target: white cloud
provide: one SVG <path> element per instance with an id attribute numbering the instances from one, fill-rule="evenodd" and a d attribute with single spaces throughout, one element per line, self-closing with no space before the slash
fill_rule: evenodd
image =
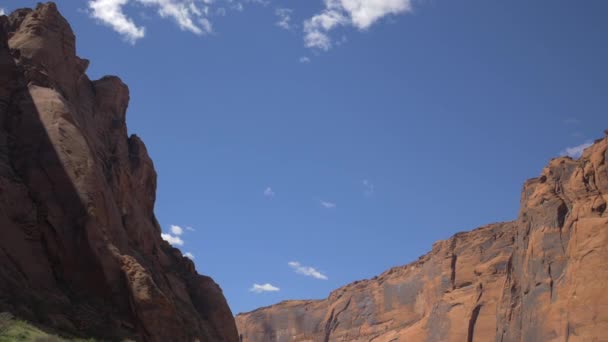
<path id="1" fill-rule="evenodd" d="M 326 32 L 327 32 L 339 25 L 345 25 L 349 22 L 342 12 L 331 9 L 326 9 L 325 11 L 312 17 L 304 22 L 304 38 L 305 46 L 311 48 L 315 48 L 327 51 L 331 48 L 331 41 Z"/>
<path id="2" fill-rule="evenodd" d="M 183 254 L 183 256 L 192 260 L 196 259 L 195 258 L 195 257 L 191 252 L 187 252 Z"/>
<path id="3" fill-rule="evenodd" d="M 5 15 L 5 10 L 2 8 L 0 8 L 0 15 Z"/>
<path id="4" fill-rule="evenodd" d="M 364 193 L 367 195 L 372 195 L 374 192 L 375 188 L 373 183 L 366 179 L 365 178 L 362 182 L 364 189 Z"/>
<path id="5" fill-rule="evenodd" d="M 161 235 L 162 239 L 170 243 L 171 245 L 176 246 L 180 246 L 184 245 L 184 241 L 178 236 L 174 236 L 170 234 L 168 234 L 162 233 Z"/>
<path id="6" fill-rule="evenodd" d="M 286 8 L 278 8 L 275 10 L 275 14 L 278 18 L 278 22 L 277 20 L 276 25 L 282 28 L 287 30 L 291 29 L 291 15 L 293 11 L 293 10 Z"/>
<path id="7" fill-rule="evenodd" d="M 324 208 L 331 209 L 336 207 L 336 204 L 331 202 L 321 200 L 320 203 Z"/>
<path id="8" fill-rule="evenodd" d="M 378 20 L 387 15 L 396 14 L 407 12 L 412 10 L 410 0 L 339 0 L 342 6 L 350 16 L 353 24 L 359 29 L 367 29 Z"/>
<path id="9" fill-rule="evenodd" d="M 324 50 L 329 50 L 332 45 L 328 32 L 339 26 L 352 26 L 360 30 L 365 30 L 382 18 L 388 15 L 394 15 L 412 11 L 411 0 L 324 0 L 325 8 L 319 13 L 304 22 L 304 42 L 306 47 Z"/>
<path id="10" fill-rule="evenodd" d="M 210 33 L 211 29 L 210 23 L 204 17 L 206 10 L 198 7 L 193 0 L 134 0 L 146 6 L 154 7 L 162 18 L 172 18 L 182 30 L 187 31 L 197 34 Z"/>
<path id="11" fill-rule="evenodd" d="M 212 26 L 210 22 L 206 17 L 209 10 L 208 3 L 204 1 L 186 0 L 90 0 L 87 5 L 91 11 L 90 15 L 110 27 L 123 36 L 129 41 L 133 43 L 145 36 L 145 27 L 137 25 L 134 21 L 125 14 L 123 7 L 130 3 L 133 4 L 140 4 L 156 10 L 160 17 L 173 19 L 182 30 L 191 32 L 198 35 L 212 32 Z"/>
<path id="12" fill-rule="evenodd" d="M 170 228 L 172 233 L 176 235 L 182 235 L 183 233 L 183 229 L 179 226 L 175 225 L 171 225 Z"/>
<path id="13" fill-rule="evenodd" d="M 299 62 L 302 63 L 310 63 L 311 61 L 309 57 L 303 56 L 299 58 Z"/>
<path id="14" fill-rule="evenodd" d="M 296 273 L 311 277 L 322 280 L 326 280 L 329 278 L 328 277 L 312 267 L 306 266 L 301 265 L 299 262 L 295 261 L 290 261 L 292 262 L 288 262 L 288 264 Z"/>
<path id="15" fill-rule="evenodd" d="M 275 192 L 273 191 L 271 187 L 267 187 L 264 191 L 264 193 L 263 191 L 264 196 L 270 197 L 274 197 L 275 196 Z"/>
<path id="16" fill-rule="evenodd" d="M 560 155 L 564 156 L 568 156 L 574 158 L 579 158 L 582 154 L 584 150 L 592 145 L 592 142 L 587 142 L 577 146 L 569 147 L 566 148 L 560 152 Z"/>
<path id="17" fill-rule="evenodd" d="M 130 6 L 138 6 L 155 11 L 161 18 L 169 19 L 175 22 L 181 30 L 191 32 L 197 35 L 212 33 L 214 29 L 209 17 L 226 15 L 228 10 L 244 11 L 244 6 L 250 4 L 268 6 L 271 2 L 267 0 L 225 0 L 220 2 L 213 0 L 87 0 L 89 15 L 117 32 L 130 42 L 134 43 L 146 35 L 146 28 L 132 19 L 125 10 Z M 323 0 L 323 6 L 315 15 L 303 21 L 304 46 L 326 51 L 335 45 L 340 45 L 345 40 L 333 40 L 329 33 L 339 27 L 353 27 L 359 30 L 365 30 L 386 16 L 410 12 L 412 8 L 412 0 Z M 287 8 L 274 8 L 277 18 L 276 25 L 286 30 L 290 30 L 299 25 L 294 25 L 294 10 Z M 144 11 L 139 11 L 140 16 L 148 16 Z"/>
<path id="18" fill-rule="evenodd" d="M 252 289 L 251 287 L 249 291 L 256 293 L 271 292 L 277 292 L 281 289 L 269 283 L 267 283 L 262 285 L 258 284 L 253 284 Z"/>
<path id="19" fill-rule="evenodd" d="M 187 225 L 186 230 L 191 231 L 195 231 L 195 229 L 193 227 L 189 226 L 188 227 Z"/>
<path id="20" fill-rule="evenodd" d="M 91 11 L 90 15 L 113 29 L 125 38 L 132 43 L 145 36 L 145 27 L 139 27 L 129 18 L 122 12 L 122 7 L 127 4 L 130 0 L 93 0 L 88 2 L 88 6 Z"/>

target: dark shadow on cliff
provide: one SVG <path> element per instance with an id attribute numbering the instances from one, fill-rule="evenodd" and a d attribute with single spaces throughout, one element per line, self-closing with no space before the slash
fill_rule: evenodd
<path id="1" fill-rule="evenodd" d="M 129 99 L 129 88 L 116 76 L 107 76 L 92 82 L 85 73 L 89 62 L 76 56 L 76 39 L 70 26 L 53 3 L 38 4 L 35 10 L 21 9 L 0 18 L 0 312 L 9 311 L 20 318 L 62 331 L 114 340 L 126 338 L 149 341 L 239 341 L 234 319 L 220 288 L 211 278 L 197 274 L 192 261 L 161 238 L 159 225 L 153 212 L 156 195 L 156 171 L 143 142 L 135 135 L 127 136 L 126 115 Z"/>
<path id="2" fill-rule="evenodd" d="M 103 313 L 98 311 L 112 301 L 112 294 L 107 292 L 101 268 L 88 243 L 86 225 L 89 214 L 42 121 L 41 115 L 30 93 L 29 86 L 47 86 L 28 81 L 23 77 L 35 71 L 16 64 L 14 60 L 19 58 L 19 51 L 11 51 L 8 44 L 9 34 L 15 29 L 8 17 L 4 16 L 0 18 L 0 311 L 10 312 L 18 318 L 31 322 L 52 333 L 58 333 L 43 327 L 52 326 L 70 334 L 88 334 L 111 337 L 112 332 L 105 329 L 110 323 L 112 312 Z M 107 321 L 92 320 L 87 316 L 106 317 Z"/>

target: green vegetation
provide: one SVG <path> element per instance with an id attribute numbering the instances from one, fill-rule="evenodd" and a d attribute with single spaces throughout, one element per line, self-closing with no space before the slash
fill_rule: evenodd
<path id="1" fill-rule="evenodd" d="M 44 331 L 24 321 L 18 320 L 8 313 L 0 313 L 0 342 L 18 342 L 22 341 L 45 342 L 82 342 L 86 341 L 90 342 L 94 342 L 94 340 L 90 339 L 89 340 L 64 338 L 44 332 Z"/>

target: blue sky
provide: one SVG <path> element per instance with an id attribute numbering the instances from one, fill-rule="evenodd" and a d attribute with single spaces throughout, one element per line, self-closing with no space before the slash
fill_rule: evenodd
<path id="1" fill-rule="evenodd" d="M 94 1 L 57 1 L 76 33 L 79 55 L 92 61 L 88 73 L 92 79 L 107 74 L 119 75 L 131 88 L 128 127 L 144 139 L 159 175 L 156 214 L 168 238 L 194 256 L 198 271 L 212 276 L 222 287 L 235 314 L 286 299 L 322 298 L 335 288 L 412 261 L 429 251 L 433 242 L 487 223 L 516 218 L 522 181 L 538 174 L 549 159 L 563 153 L 577 154 L 580 146 L 601 136 L 608 125 L 608 2 L 601 0 L 571 1 L 559 0 L 514 1 L 472 0 L 333 0 L 329 1 L 261 0 L 102 0 Z M 35 1 L 3 1 L 0 5 L 6 12 L 21 6 L 35 6 Z"/>

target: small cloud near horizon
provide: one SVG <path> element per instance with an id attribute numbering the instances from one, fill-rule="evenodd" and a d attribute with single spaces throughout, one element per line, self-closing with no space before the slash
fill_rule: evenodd
<path id="1" fill-rule="evenodd" d="M 196 259 L 195 258 L 195 257 L 191 252 L 187 252 L 183 254 L 183 256 L 192 260 Z"/>
<path id="2" fill-rule="evenodd" d="M 184 245 L 184 241 L 178 236 L 174 236 L 170 234 L 165 233 L 161 233 L 161 238 L 169 243 L 173 246 L 180 246 Z"/>
<path id="3" fill-rule="evenodd" d="M 5 15 L 6 14 L 4 9 L 2 8 L 0 8 L 0 15 Z"/>
<path id="4" fill-rule="evenodd" d="M 324 280 L 328 280 L 328 277 L 319 271 L 314 268 L 309 266 L 304 266 L 300 264 L 302 263 L 295 261 L 290 261 L 292 262 L 288 262 L 288 266 L 292 268 L 296 273 L 301 274 L 305 276 L 312 277 L 316 279 Z"/>
<path id="5" fill-rule="evenodd" d="M 584 143 L 576 146 L 570 147 L 568 147 L 561 151 L 560 154 L 562 156 L 568 156 L 575 159 L 580 157 L 585 149 L 589 147 L 594 143 L 591 142 L 586 142 Z"/>
<path id="6" fill-rule="evenodd" d="M 275 196 L 275 192 L 273 191 L 271 187 L 267 187 L 264 191 L 264 193 L 263 191 L 264 196 L 269 197 L 273 197 Z"/>
<path id="7" fill-rule="evenodd" d="M 175 225 L 171 225 L 170 228 L 171 231 L 174 235 L 178 236 L 183 234 L 183 229 L 179 226 Z"/>
<path id="8" fill-rule="evenodd" d="M 262 284 L 262 285 L 254 283 L 252 287 L 248 290 L 251 292 L 258 293 L 256 294 L 267 292 L 277 292 L 281 289 L 269 283 Z"/>
<path id="9" fill-rule="evenodd" d="M 321 206 L 327 209 L 332 209 L 336 207 L 336 205 L 335 203 L 321 200 L 320 203 Z"/>

